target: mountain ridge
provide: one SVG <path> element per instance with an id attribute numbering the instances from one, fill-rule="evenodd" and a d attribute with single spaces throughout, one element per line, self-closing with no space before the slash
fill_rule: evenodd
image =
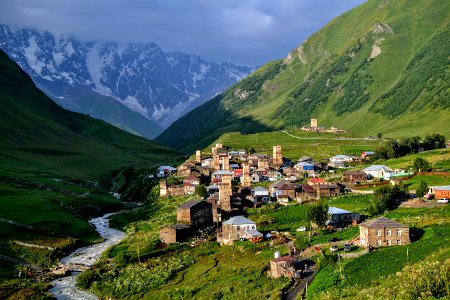
<path id="1" fill-rule="evenodd" d="M 450 102 L 448 97 L 449 81 L 447 77 L 449 62 L 444 50 L 450 47 L 448 38 L 450 5 L 444 1 L 427 1 L 421 2 L 371 0 L 336 18 L 301 44 L 292 50 L 285 60 L 270 62 L 279 66 L 275 74 L 267 76 L 269 68 L 261 68 L 220 95 L 220 108 L 239 122 L 242 117 L 253 119 L 251 127 L 237 127 L 235 131 L 243 133 L 255 133 L 249 128 L 261 126 L 273 130 L 301 127 L 308 124 L 310 118 L 318 118 L 320 126 L 333 126 L 349 130 L 359 136 L 375 135 L 379 132 L 388 137 L 398 137 L 412 132 L 424 134 L 437 127 L 440 134 L 450 134 L 448 127 Z M 222 126 L 200 126 L 193 123 L 199 114 L 220 118 L 221 114 L 208 109 L 206 104 L 199 107 L 180 119 L 163 132 L 156 140 L 189 152 L 208 145 L 220 136 Z M 196 140 L 184 138 L 186 130 L 202 132 L 202 137 Z M 386 107 L 398 107 L 396 116 L 390 117 Z M 408 92 L 416 89 L 414 99 L 409 99 Z M 255 84 L 260 88 L 254 89 Z"/>
<path id="2" fill-rule="evenodd" d="M 150 120 L 148 126 L 153 126 L 154 131 L 161 131 L 158 127 L 166 127 L 180 116 L 212 97 L 251 72 L 252 68 L 224 62 L 220 63 L 207 62 L 198 56 L 179 52 L 164 52 L 154 43 L 138 43 L 122 45 L 115 43 L 82 42 L 68 35 L 54 36 L 48 32 L 41 32 L 30 29 L 11 29 L 5 25 L 0 25 L 0 47 L 27 72 L 41 89 L 45 89 L 48 94 L 61 105 L 66 103 L 58 100 L 62 97 L 70 100 L 79 94 L 75 89 L 90 90 L 93 94 L 78 102 L 84 102 L 97 94 L 115 99 L 118 103 Z M 78 112 L 93 114 L 84 108 Z M 104 119 L 107 112 L 95 116 Z M 67 94 L 70 90 L 74 94 Z"/>
<path id="3" fill-rule="evenodd" d="M 98 176 L 128 165 L 153 167 L 157 165 L 180 156 L 179 152 L 163 145 L 131 134 L 121 130 L 103 121 L 91 118 L 83 114 L 73 112 L 66 110 L 47 97 L 44 93 L 37 88 L 30 77 L 0 49 L 0 81 L 2 88 L 0 92 L 0 113 L 2 117 L 0 121 L 0 151 L 2 176 L 28 176 L 35 173 L 45 176 L 49 175 L 96 179 Z"/>

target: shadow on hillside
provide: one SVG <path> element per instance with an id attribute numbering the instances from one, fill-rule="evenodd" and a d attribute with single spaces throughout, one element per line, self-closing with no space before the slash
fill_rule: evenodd
<path id="1" fill-rule="evenodd" d="M 411 227 L 409 233 L 410 231 L 410 238 L 411 242 L 415 242 L 421 239 L 423 236 L 425 232 L 425 231 L 419 228 L 415 227 Z"/>

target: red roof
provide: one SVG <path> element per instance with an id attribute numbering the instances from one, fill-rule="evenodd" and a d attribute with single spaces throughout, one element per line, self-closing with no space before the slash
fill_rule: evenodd
<path id="1" fill-rule="evenodd" d="M 314 184 L 315 183 L 319 184 L 324 183 L 326 183 L 326 181 L 320 178 L 314 177 L 316 178 L 313 178 L 307 181 Z"/>

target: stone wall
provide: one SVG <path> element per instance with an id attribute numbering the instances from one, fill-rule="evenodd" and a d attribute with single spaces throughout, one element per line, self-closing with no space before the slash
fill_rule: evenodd
<path id="1" fill-rule="evenodd" d="M 387 246 L 403 245 L 410 244 L 409 228 L 378 228 L 366 227 L 360 226 L 360 238 L 361 246 L 367 247 L 369 245 L 374 247 Z M 397 231 L 400 231 L 400 235 L 398 235 Z"/>

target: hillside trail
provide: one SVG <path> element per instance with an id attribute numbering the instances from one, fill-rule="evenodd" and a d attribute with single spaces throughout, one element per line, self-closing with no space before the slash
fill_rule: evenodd
<path id="1" fill-rule="evenodd" d="M 125 233 L 115 229 L 109 228 L 109 217 L 116 213 L 108 213 L 101 217 L 95 218 L 88 221 L 94 226 L 96 230 L 105 240 L 102 242 L 89 246 L 80 248 L 76 250 L 68 256 L 61 259 L 61 267 L 66 268 L 71 271 L 71 275 L 57 279 L 52 282 L 52 287 L 49 291 L 56 299 L 65 300 L 85 300 L 98 299 L 98 297 L 91 293 L 81 290 L 76 287 L 76 278 L 80 275 L 82 270 L 88 268 L 96 263 L 107 249 L 117 244 L 125 238 Z"/>

